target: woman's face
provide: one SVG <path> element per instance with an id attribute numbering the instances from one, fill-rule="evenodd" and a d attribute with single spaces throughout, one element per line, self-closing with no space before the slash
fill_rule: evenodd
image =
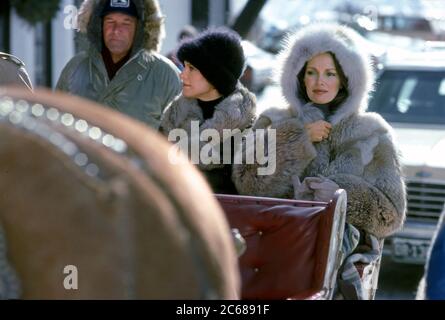
<path id="1" fill-rule="evenodd" d="M 304 77 L 304 81 L 306 88 L 306 92 L 309 98 L 313 103 L 320 104 L 328 104 L 337 96 L 341 85 L 339 76 L 334 63 L 333 57 L 328 53 L 323 53 L 313 57 L 312 59 L 308 61 Z"/>
<path id="2" fill-rule="evenodd" d="M 210 84 L 197 68 L 185 60 L 184 64 L 184 68 L 180 76 L 183 84 L 183 89 L 182 94 L 187 98 L 191 98 L 198 99 L 204 101 L 209 101 L 217 99 L 221 96 L 214 86 Z"/>

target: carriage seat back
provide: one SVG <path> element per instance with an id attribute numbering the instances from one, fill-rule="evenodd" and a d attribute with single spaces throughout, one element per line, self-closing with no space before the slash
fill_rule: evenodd
<path id="1" fill-rule="evenodd" d="M 239 265 L 242 282 L 242 289 L 241 298 L 246 299 L 307 299 L 313 297 L 330 298 L 335 284 L 336 272 L 340 265 L 340 248 L 344 227 L 346 207 L 346 191 L 339 189 L 330 203 L 242 196 L 216 195 L 232 228 L 237 228 L 246 242 L 246 251 L 239 258 Z"/>

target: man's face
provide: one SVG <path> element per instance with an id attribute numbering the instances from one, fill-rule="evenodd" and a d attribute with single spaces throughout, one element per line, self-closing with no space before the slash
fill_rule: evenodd
<path id="1" fill-rule="evenodd" d="M 136 30 L 137 18 L 122 13 L 114 12 L 107 15 L 103 18 L 103 36 L 105 45 L 109 50 L 114 62 L 118 62 L 121 58 L 125 57 L 132 47 Z"/>

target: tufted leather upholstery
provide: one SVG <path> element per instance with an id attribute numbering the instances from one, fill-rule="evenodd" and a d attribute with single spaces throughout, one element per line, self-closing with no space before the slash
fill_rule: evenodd
<path id="1" fill-rule="evenodd" d="M 246 299 L 290 299 L 331 298 L 332 291 L 340 258 L 338 254 L 340 240 L 343 234 L 346 200 L 344 190 L 338 190 L 334 199 L 329 203 L 240 196 L 216 195 L 224 210 L 232 228 L 237 228 L 245 240 L 247 248 L 244 254 L 239 258 L 239 262 L 242 281 L 242 291 L 241 298 Z"/>
<path id="2" fill-rule="evenodd" d="M 199 172 L 186 161 L 173 166 L 168 159 L 169 145 L 158 135 L 143 125 L 119 113 L 82 99 L 66 95 L 36 91 L 34 95 L 15 89 L 0 89 L 0 231 L 0 297 L 36 299 L 237 299 L 239 290 L 239 278 L 236 256 L 226 219 Z M 65 267 L 73 265 L 78 268 L 78 285 L 74 290 L 65 287 Z M 19 280 L 14 283 L 13 270 Z M 4 292 L 10 288 L 15 292 Z"/>

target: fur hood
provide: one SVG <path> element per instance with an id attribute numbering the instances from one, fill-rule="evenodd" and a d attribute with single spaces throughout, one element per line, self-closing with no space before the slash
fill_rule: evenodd
<path id="1" fill-rule="evenodd" d="M 362 52 L 360 42 L 362 41 L 359 34 L 347 27 L 333 24 L 319 24 L 317 23 L 289 36 L 286 40 L 285 47 L 279 56 L 280 65 L 276 75 L 281 85 L 283 95 L 290 105 L 290 111 L 293 116 L 302 117 L 302 109 L 305 102 L 300 99 L 297 95 L 298 91 L 298 85 L 297 76 L 307 61 L 315 55 L 329 51 L 334 53 L 345 74 L 348 79 L 348 86 L 349 96 L 346 100 L 330 118 L 329 121 L 334 125 L 353 114 L 358 113 L 367 109 L 367 104 L 368 94 L 373 87 L 374 77 L 370 58 L 366 53 Z"/>
<path id="2" fill-rule="evenodd" d="M 159 4 L 157 0 L 132 0 L 136 6 L 138 13 L 141 18 L 138 21 L 133 48 L 133 54 L 142 49 L 159 52 L 161 47 L 162 41 L 165 35 L 164 28 L 164 17 L 161 12 Z M 86 35 L 90 45 L 95 47 L 100 52 L 102 48 L 102 21 L 100 14 L 105 2 L 110 0 L 84 0 L 79 11 L 78 21 L 81 34 Z"/>

